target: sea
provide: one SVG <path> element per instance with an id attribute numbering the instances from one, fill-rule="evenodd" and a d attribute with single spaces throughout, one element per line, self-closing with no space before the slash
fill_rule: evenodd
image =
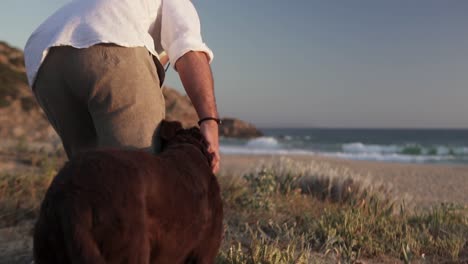
<path id="1" fill-rule="evenodd" d="M 468 129 L 339 129 L 317 128 L 270 128 L 261 130 L 265 136 L 253 139 L 220 138 L 220 151 L 224 154 L 250 154 L 259 155 L 263 154 L 280 155 L 312 155 L 316 154 L 353 160 L 361 160 L 408 163 L 453 164 L 459 164 L 468 165 Z"/>

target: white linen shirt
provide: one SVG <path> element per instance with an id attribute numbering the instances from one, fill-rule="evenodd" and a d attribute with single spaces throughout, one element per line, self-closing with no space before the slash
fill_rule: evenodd
<path id="1" fill-rule="evenodd" d="M 178 59 L 188 51 L 201 51 L 207 54 L 211 63 L 213 57 L 213 53 L 202 40 L 198 14 L 190 0 L 72 0 L 54 13 L 35 30 L 28 40 L 25 49 L 25 60 L 29 84 L 32 87 L 38 71 L 50 48 L 56 46 L 72 46 L 76 48 L 86 48 L 99 43 L 111 43 L 126 47 L 145 47 L 156 57 L 165 50 L 173 67 Z"/>

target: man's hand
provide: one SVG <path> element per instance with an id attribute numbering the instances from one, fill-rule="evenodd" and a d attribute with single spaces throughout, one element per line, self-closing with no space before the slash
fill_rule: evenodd
<path id="1" fill-rule="evenodd" d="M 183 85 L 197 112 L 199 118 L 213 117 L 218 118 L 218 114 L 215 100 L 213 79 L 207 56 L 204 52 L 196 52 L 193 51 L 186 53 L 175 62 L 175 67 L 178 72 Z M 209 144 L 209 151 L 215 155 L 211 165 L 214 173 L 219 172 L 220 160 L 219 149 L 218 126 L 215 121 L 206 121 L 201 124 L 201 130 Z"/>
<path id="2" fill-rule="evenodd" d="M 209 120 L 211 121 L 206 121 L 202 123 L 201 123 L 200 127 L 201 131 L 205 138 L 208 142 L 209 146 L 208 151 L 213 154 L 213 160 L 211 166 L 213 173 L 217 173 L 219 171 L 220 163 L 219 144 L 218 125 L 215 121 Z"/>

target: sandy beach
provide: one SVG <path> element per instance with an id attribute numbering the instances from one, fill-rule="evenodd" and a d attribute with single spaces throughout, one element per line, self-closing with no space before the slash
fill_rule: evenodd
<path id="1" fill-rule="evenodd" d="M 374 185 L 383 185 L 391 190 L 394 195 L 399 199 L 403 198 L 408 204 L 417 207 L 425 207 L 435 205 L 446 202 L 467 205 L 468 203 L 468 166 L 460 165 L 405 164 L 403 163 L 394 163 L 371 161 L 361 161 L 332 158 L 315 155 L 288 155 L 287 158 L 292 160 L 296 165 L 306 165 L 312 162 L 325 164 L 339 171 L 347 171 L 359 180 Z M 222 155 L 222 169 L 221 173 L 243 174 L 253 170 L 261 164 L 278 164 L 282 158 L 274 155 Z"/>

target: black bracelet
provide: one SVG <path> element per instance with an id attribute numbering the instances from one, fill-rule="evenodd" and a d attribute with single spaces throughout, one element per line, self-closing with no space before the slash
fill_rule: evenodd
<path id="1" fill-rule="evenodd" d="M 198 121 L 198 125 L 200 126 L 202 122 L 203 123 L 205 121 L 213 120 L 214 121 L 219 125 L 221 125 L 221 123 L 222 123 L 220 119 L 213 117 L 205 117 L 207 118 L 203 118 Z"/>

